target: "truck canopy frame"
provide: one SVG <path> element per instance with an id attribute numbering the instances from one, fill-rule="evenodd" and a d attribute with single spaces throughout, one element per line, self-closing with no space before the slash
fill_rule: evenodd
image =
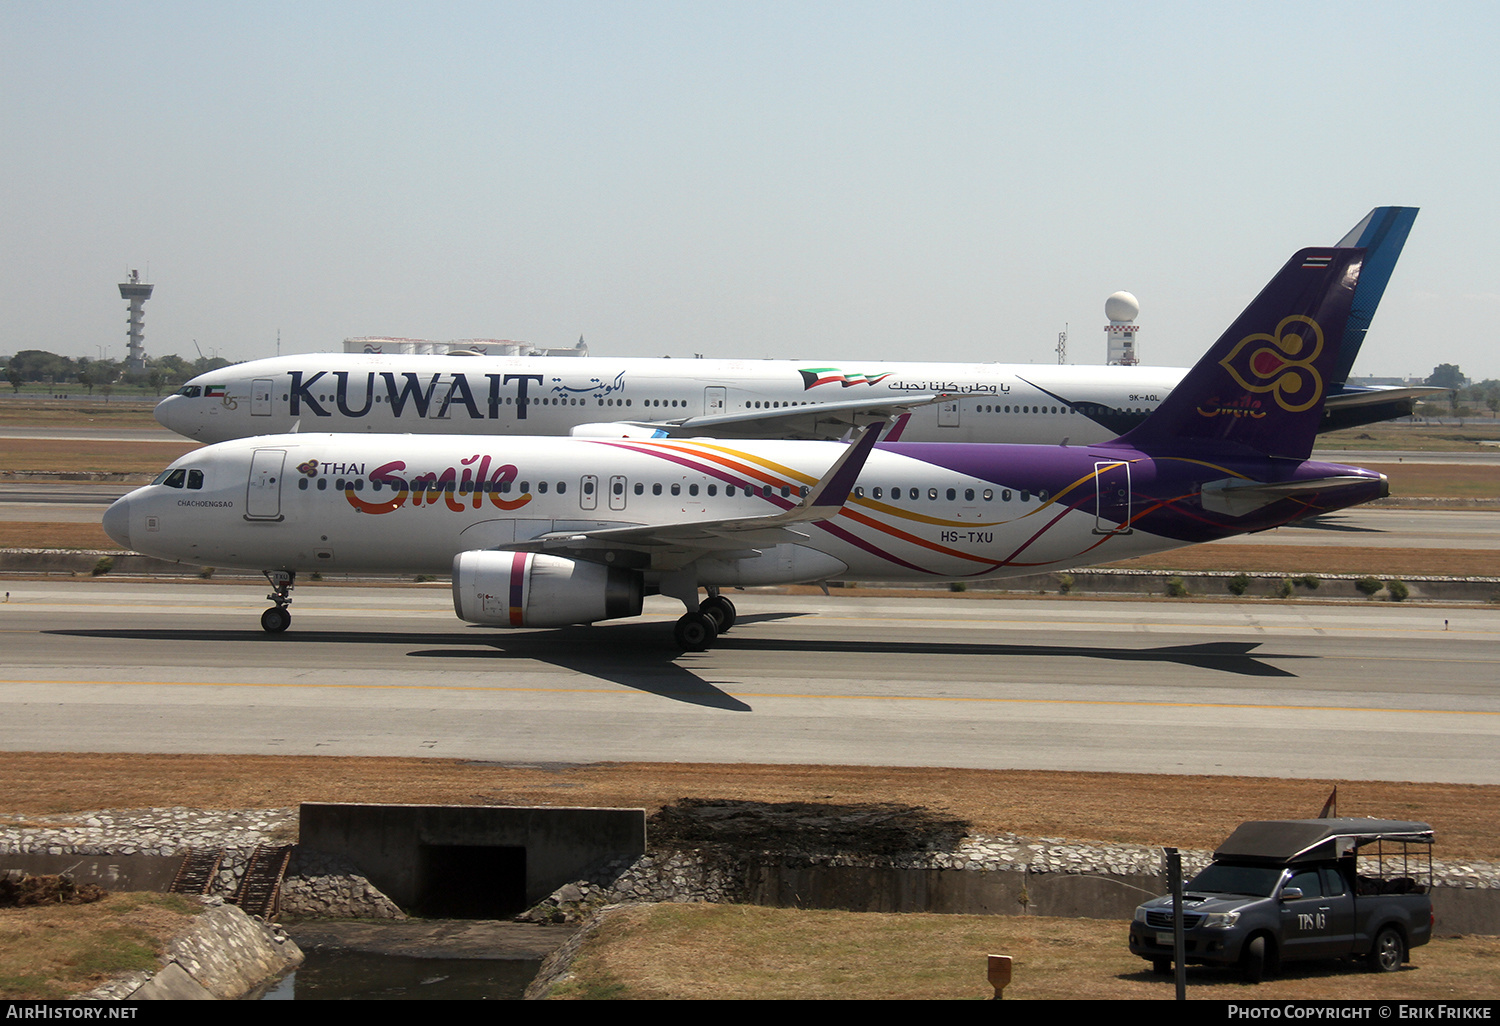
<path id="1" fill-rule="evenodd" d="M 1318 861 L 1345 856 L 1368 844 L 1379 842 L 1426 845 L 1430 856 L 1430 848 L 1434 841 L 1433 828 L 1427 823 L 1355 818 L 1254 821 L 1242 823 L 1215 851 L 1214 858 L 1228 860 L 1260 860 L 1290 863 Z"/>

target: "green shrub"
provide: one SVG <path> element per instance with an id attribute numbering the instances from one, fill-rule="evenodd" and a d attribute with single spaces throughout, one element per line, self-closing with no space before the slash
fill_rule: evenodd
<path id="1" fill-rule="evenodd" d="M 959 593 L 965 592 L 967 588 L 966 582 L 950 582 L 949 587 L 950 592 Z"/>
<path id="2" fill-rule="evenodd" d="M 1317 590 L 1320 585 L 1320 579 L 1316 575 L 1308 574 L 1295 579 L 1295 583 L 1304 587 L 1310 590 Z"/>
<path id="3" fill-rule="evenodd" d="M 92 576 L 98 576 L 110 573 L 114 567 L 113 557 L 105 556 L 99 559 L 94 566 L 91 572 Z"/>
<path id="4" fill-rule="evenodd" d="M 1281 582 L 1277 590 L 1277 594 L 1279 598 L 1288 599 L 1294 597 L 1295 591 L 1295 587 L 1291 578 L 1284 578 Z"/>
<path id="5" fill-rule="evenodd" d="M 1243 596 L 1248 589 L 1252 579 L 1246 574 L 1241 573 L 1229 578 L 1226 584 L 1227 589 L 1233 594 L 1237 596 Z"/>
<path id="6" fill-rule="evenodd" d="M 1385 582 L 1386 588 L 1391 600 L 1397 602 L 1404 601 L 1409 595 L 1409 590 L 1402 580 L 1396 579 L 1392 579 Z"/>
<path id="7" fill-rule="evenodd" d="M 1071 593 L 1075 586 L 1075 579 L 1071 574 L 1058 574 L 1056 578 L 1059 586 L 1059 594 L 1066 595 Z"/>
<path id="8" fill-rule="evenodd" d="M 1368 597 L 1372 597 L 1381 590 L 1383 586 L 1382 582 L 1378 579 L 1371 577 L 1365 577 L 1356 582 L 1356 586 L 1357 590 Z"/>
<path id="9" fill-rule="evenodd" d="M 197 575 L 202 579 L 210 579 L 215 571 L 215 567 L 202 567 Z"/>
<path id="10" fill-rule="evenodd" d="M 1169 596 L 1174 597 L 1184 597 L 1188 595 L 1188 589 L 1187 585 L 1180 576 L 1173 576 L 1166 581 L 1166 589 Z"/>

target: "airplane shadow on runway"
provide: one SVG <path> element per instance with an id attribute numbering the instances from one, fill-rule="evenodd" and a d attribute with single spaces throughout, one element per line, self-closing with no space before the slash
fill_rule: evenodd
<path id="1" fill-rule="evenodd" d="M 43 633 L 115 642 L 144 641 L 179 644 L 341 644 L 404 647 L 409 658 L 448 660 L 530 659 L 670 700 L 730 711 L 752 711 L 752 707 L 682 662 L 711 658 L 712 653 L 686 653 L 671 644 L 670 630 L 659 622 L 605 624 L 513 633 L 474 625 L 464 632 L 423 633 L 295 630 L 275 636 L 257 630 L 201 631 L 185 629 L 55 629 Z M 1296 677 L 1294 673 L 1264 661 L 1316 658 L 1258 652 L 1261 642 L 1222 642 L 1139 648 L 1096 645 L 1025 645 L 979 642 L 945 643 L 753 637 L 742 632 L 752 625 L 797 618 L 801 613 L 744 615 L 733 633 L 718 638 L 716 649 L 745 652 L 910 656 L 923 658 L 965 656 L 999 660 L 1021 657 L 1091 658 L 1128 662 L 1166 663 L 1255 677 Z"/>

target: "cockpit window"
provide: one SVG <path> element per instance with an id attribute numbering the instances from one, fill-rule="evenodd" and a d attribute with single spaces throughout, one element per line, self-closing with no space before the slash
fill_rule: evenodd
<path id="1" fill-rule="evenodd" d="M 202 387 L 197 385 L 184 385 L 177 393 L 178 395 L 191 398 L 195 398 L 201 396 L 202 392 Z"/>
<path id="2" fill-rule="evenodd" d="M 197 490 L 202 488 L 204 479 L 203 472 L 197 469 L 190 469 L 187 475 L 187 489 Z"/>
<path id="3" fill-rule="evenodd" d="M 183 487 L 187 476 L 187 470 L 183 468 L 173 469 L 169 468 L 161 473 L 152 483 L 179 489 Z M 200 474 L 198 487 L 201 487 L 201 472 L 196 472 Z"/>

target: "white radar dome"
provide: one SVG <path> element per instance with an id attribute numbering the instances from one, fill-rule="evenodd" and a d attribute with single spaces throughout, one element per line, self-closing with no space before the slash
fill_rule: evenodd
<path id="1" fill-rule="evenodd" d="M 1135 320 L 1139 313 L 1139 303 L 1135 296 L 1128 292 L 1121 291 L 1113 294 L 1106 300 L 1105 310 L 1108 320 L 1116 322 L 1130 322 Z"/>

